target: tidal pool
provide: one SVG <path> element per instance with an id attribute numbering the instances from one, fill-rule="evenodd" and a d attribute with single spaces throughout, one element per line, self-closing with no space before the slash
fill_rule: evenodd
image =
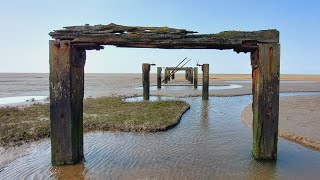
<path id="1" fill-rule="evenodd" d="M 157 90 L 202 90 L 202 85 L 199 85 L 197 89 L 194 89 L 193 85 L 167 85 L 161 86 L 161 89 L 158 89 L 157 86 L 153 85 L 151 85 L 149 89 L 154 91 Z M 222 90 L 233 89 L 242 88 L 243 86 L 235 84 L 230 84 L 232 85 L 211 85 L 209 86 L 209 90 Z M 143 87 L 138 87 L 134 89 L 143 89 Z"/>
<path id="2" fill-rule="evenodd" d="M 35 143 L 31 153 L 12 162 L 0 172 L 1 179 L 55 179 L 63 178 L 68 179 L 72 178 L 77 179 L 214 179 L 218 178 L 233 179 L 318 179 L 320 175 L 320 152 L 313 150 L 292 142 L 279 138 L 278 151 L 278 160 L 274 162 L 262 162 L 253 160 L 251 156 L 252 140 L 251 129 L 245 127 L 241 122 L 241 113 L 245 106 L 252 102 L 252 96 L 239 96 L 235 97 L 210 97 L 209 101 L 202 101 L 201 97 L 181 98 L 190 103 L 191 107 L 183 116 L 181 122 L 174 128 L 165 132 L 149 133 L 121 132 L 94 132 L 85 134 L 84 143 L 85 161 L 77 165 L 72 166 L 52 167 L 50 163 L 50 141 L 47 140 L 39 144 Z M 307 93 L 298 93 L 302 95 Z"/>

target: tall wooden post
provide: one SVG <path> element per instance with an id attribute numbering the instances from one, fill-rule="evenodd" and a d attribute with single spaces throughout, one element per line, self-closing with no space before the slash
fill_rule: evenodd
<path id="1" fill-rule="evenodd" d="M 160 89 L 161 89 L 161 74 L 162 68 L 161 67 L 157 67 L 157 88 Z"/>
<path id="2" fill-rule="evenodd" d="M 259 49 L 251 53 L 252 75 L 253 81 L 253 85 L 252 89 L 253 93 L 253 103 L 252 107 L 253 111 L 253 149 L 252 154 L 255 159 L 277 159 L 278 126 L 279 106 L 279 87 L 280 65 L 280 44 L 258 44 Z"/>
<path id="3" fill-rule="evenodd" d="M 203 75 L 202 90 L 202 99 L 204 100 L 208 100 L 209 98 L 209 91 L 208 93 L 209 87 L 209 64 L 203 64 L 202 67 Z"/>
<path id="4" fill-rule="evenodd" d="M 198 68 L 196 67 L 194 67 L 194 72 L 193 70 L 194 74 L 194 88 L 197 89 L 198 85 Z"/>
<path id="5" fill-rule="evenodd" d="M 189 69 L 190 73 L 190 80 L 189 78 L 190 84 L 193 84 L 193 68 L 191 68 Z"/>
<path id="6" fill-rule="evenodd" d="M 143 89 L 143 99 L 145 100 L 149 100 L 150 92 L 150 64 L 147 63 L 143 63 L 142 66 L 142 73 Z"/>
<path id="7" fill-rule="evenodd" d="M 70 41 L 57 41 L 50 40 L 49 43 L 50 55 L 49 59 L 50 67 L 50 102 L 51 148 L 51 160 L 53 165 L 75 164 L 83 159 L 83 105 L 84 83 L 84 68 L 86 57 L 85 49 L 74 47 Z"/>

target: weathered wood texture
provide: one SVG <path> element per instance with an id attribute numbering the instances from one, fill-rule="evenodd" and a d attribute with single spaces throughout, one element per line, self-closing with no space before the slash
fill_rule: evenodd
<path id="1" fill-rule="evenodd" d="M 209 64 L 203 64 L 202 67 L 203 75 L 202 90 L 202 99 L 204 100 L 208 100 L 209 98 Z"/>
<path id="2" fill-rule="evenodd" d="M 166 69 L 171 70 L 175 70 L 175 72 L 178 71 L 186 70 L 191 68 L 193 67 L 166 67 Z"/>
<path id="3" fill-rule="evenodd" d="M 88 45 L 89 50 L 96 47 L 99 49 L 101 45 L 114 45 L 120 47 L 154 48 L 177 49 L 233 49 L 239 52 L 250 52 L 257 47 L 257 43 L 279 43 L 279 32 L 276 30 L 266 30 L 246 32 L 247 31 L 226 31 L 215 34 L 199 34 L 195 35 L 196 32 L 183 29 L 177 29 L 165 27 L 150 27 L 128 26 L 124 26 L 111 23 L 107 25 L 96 25 L 92 26 L 88 25 L 80 26 L 70 26 L 60 30 L 55 30 L 49 34 L 53 39 L 68 40 L 77 45 Z"/>
<path id="4" fill-rule="evenodd" d="M 193 68 L 191 68 L 189 69 L 190 73 L 190 77 L 189 78 L 190 84 L 193 84 Z"/>
<path id="5" fill-rule="evenodd" d="M 175 78 L 175 72 L 173 71 L 172 70 L 171 75 L 172 80 L 176 79 Z"/>
<path id="6" fill-rule="evenodd" d="M 194 88 L 197 89 L 198 85 L 198 68 L 196 67 L 194 67 L 194 72 L 193 70 L 194 74 Z"/>
<path id="7" fill-rule="evenodd" d="M 162 68 L 161 67 L 157 67 L 157 88 L 160 89 L 161 89 L 161 76 Z"/>
<path id="8" fill-rule="evenodd" d="M 84 78 L 85 50 L 83 49 L 76 48 L 68 41 L 49 41 L 50 53 L 50 97 L 50 109 L 51 131 L 51 145 L 52 163 L 53 165 L 74 164 L 83 159 L 83 104 L 84 82 Z"/>
<path id="9" fill-rule="evenodd" d="M 144 100 L 149 100 L 150 92 L 150 64 L 145 63 L 143 64 L 142 65 L 142 74 L 143 92 L 143 96 Z"/>
<path id="10" fill-rule="evenodd" d="M 277 157 L 278 126 L 279 106 L 279 83 L 280 61 L 280 44 L 259 44 L 259 50 L 251 53 L 252 74 L 253 82 L 253 89 L 252 87 L 253 95 L 253 150 L 252 154 L 255 159 L 276 159 Z"/>

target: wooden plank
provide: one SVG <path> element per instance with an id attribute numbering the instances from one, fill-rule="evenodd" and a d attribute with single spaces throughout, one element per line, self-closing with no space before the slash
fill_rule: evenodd
<path id="1" fill-rule="evenodd" d="M 98 47 L 102 45 L 114 45 L 120 47 L 154 48 L 174 49 L 178 49 L 182 48 L 187 49 L 233 49 L 239 52 L 248 52 L 252 51 L 252 48 L 257 48 L 257 43 L 279 43 L 279 31 L 272 29 L 272 30 L 250 31 L 252 32 L 244 31 L 226 31 L 215 34 L 195 34 L 196 32 L 183 29 L 179 29 L 164 27 L 145 27 L 133 26 L 133 27 L 114 24 L 110 24 L 106 25 L 98 25 L 92 26 L 88 25 L 82 26 L 70 26 L 60 30 L 56 30 L 50 33 L 50 36 L 55 39 L 70 40 L 75 44 L 94 44 L 94 46 L 90 46 L 90 48 L 94 47 Z"/>
<path id="2" fill-rule="evenodd" d="M 82 116 L 83 108 L 82 104 L 83 98 L 83 66 L 85 61 L 82 59 L 78 61 L 76 58 L 81 57 L 85 58 L 84 49 L 79 53 L 74 49 L 69 41 L 49 41 L 50 55 L 50 100 L 51 142 L 52 164 L 55 165 L 74 164 L 80 161 L 83 157 L 83 139 Z M 76 66 L 72 65 L 77 62 Z"/>
<path id="3" fill-rule="evenodd" d="M 251 54 L 252 73 L 253 83 L 253 149 L 252 154 L 255 159 L 271 159 L 273 160 L 277 158 L 278 127 L 279 105 L 279 89 L 280 67 L 280 48 L 279 44 L 259 44 L 259 49 Z"/>
<path id="4" fill-rule="evenodd" d="M 143 89 L 143 99 L 145 100 L 149 100 L 150 92 L 150 64 L 147 63 L 143 63 L 142 66 L 142 73 Z"/>
<path id="5" fill-rule="evenodd" d="M 157 88 L 160 89 L 161 89 L 161 76 L 162 68 L 161 67 L 157 67 Z"/>
<path id="6" fill-rule="evenodd" d="M 203 64 L 202 67 L 203 75 L 202 90 L 202 100 L 208 100 L 209 98 L 209 64 Z"/>
<path id="7" fill-rule="evenodd" d="M 198 68 L 196 67 L 194 67 L 194 72 L 193 70 L 194 74 L 194 82 L 193 85 L 194 83 L 194 88 L 197 89 L 198 87 Z"/>

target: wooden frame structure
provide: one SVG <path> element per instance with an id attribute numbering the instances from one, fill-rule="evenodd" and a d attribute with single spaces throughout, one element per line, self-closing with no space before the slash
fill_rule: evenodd
<path id="1" fill-rule="evenodd" d="M 251 58 L 253 85 L 252 89 L 253 93 L 253 147 L 252 154 L 255 159 L 276 159 L 277 155 L 278 125 L 279 99 L 280 46 L 279 43 L 279 32 L 276 30 L 267 30 L 247 32 L 243 31 L 227 31 L 216 34 L 194 34 L 197 32 L 181 29 L 177 29 L 165 27 L 150 27 L 124 26 L 113 24 L 91 26 L 87 24 L 83 26 L 72 26 L 51 32 L 50 35 L 54 40 L 49 41 L 50 51 L 50 108 L 51 130 L 51 142 L 52 164 L 56 165 L 69 164 L 74 164 L 83 159 L 83 119 L 84 67 L 86 59 L 86 50 L 98 50 L 103 49 L 103 45 L 113 45 L 119 47 L 154 48 L 173 49 L 232 49 L 237 52 L 251 52 Z"/>

